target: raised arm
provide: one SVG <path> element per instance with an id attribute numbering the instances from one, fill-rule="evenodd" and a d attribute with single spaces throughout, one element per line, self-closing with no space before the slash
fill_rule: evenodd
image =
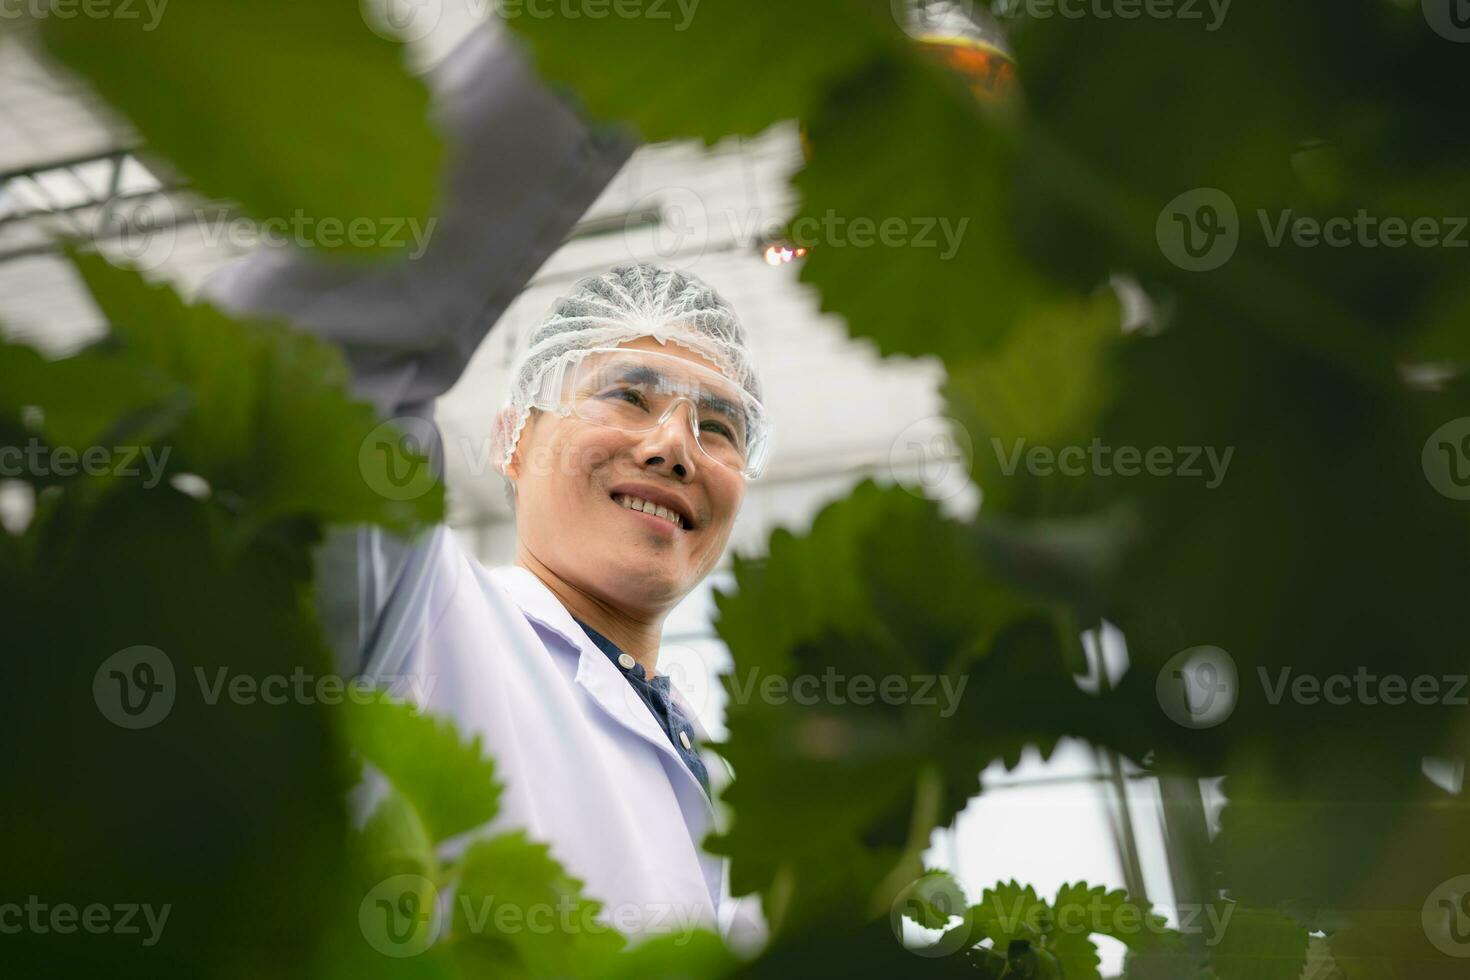
<path id="1" fill-rule="evenodd" d="M 351 369 L 354 394 L 373 403 L 383 417 L 412 416 L 430 419 L 433 400 L 452 386 L 489 330 L 628 158 L 636 142 L 626 131 L 590 126 L 540 80 L 516 40 L 497 24 L 479 28 L 429 74 L 436 116 L 448 148 L 441 212 L 412 255 L 377 264 L 328 262 L 303 251 L 263 249 L 221 269 L 204 282 L 199 298 L 233 313 L 278 316 L 341 347 Z M 322 553 L 318 600 L 342 671 L 354 673 L 380 612 L 405 566 L 408 544 L 368 529 L 335 535 Z"/>

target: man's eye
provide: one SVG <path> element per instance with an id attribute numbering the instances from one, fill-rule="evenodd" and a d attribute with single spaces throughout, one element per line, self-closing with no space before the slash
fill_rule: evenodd
<path id="1" fill-rule="evenodd" d="M 630 404 L 642 407 L 647 404 L 642 392 L 635 388 L 620 387 L 611 390 L 602 397 L 618 400 L 622 400 Z"/>
<path id="2" fill-rule="evenodd" d="M 713 420 L 707 420 L 701 423 L 710 430 L 728 440 L 733 444 L 737 441 L 734 433 L 730 426 L 725 423 Z"/>

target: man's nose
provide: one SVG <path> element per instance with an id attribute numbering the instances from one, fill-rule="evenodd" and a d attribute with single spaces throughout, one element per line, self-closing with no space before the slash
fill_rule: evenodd
<path id="1" fill-rule="evenodd" d="M 697 423 L 696 408 L 691 400 L 678 399 L 663 420 L 645 433 L 639 456 L 647 466 L 658 468 L 667 467 L 669 471 L 681 479 L 688 479 L 696 473 L 696 459 L 701 451 L 698 446 L 694 428 Z"/>

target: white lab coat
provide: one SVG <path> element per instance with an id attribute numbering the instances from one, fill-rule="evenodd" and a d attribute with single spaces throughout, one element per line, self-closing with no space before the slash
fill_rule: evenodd
<path id="1" fill-rule="evenodd" d="M 317 600 L 343 672 L 364 671 L 408 690 L 421 683 L 420 707 L 453 719 L 464 733 L 479 733 L 505 787 L 501 813 L 489 830 L 522 827 L 541 840 L 607 909 L 606 921 L 631 934 L 677 931 L 681 924 L 656 923 L 649 903 L 664 903 L 674 913 L 720 924 L 734 944 L 750 949 L 765 938 L 756 900 L 724 901 L 723 864 L 696 847 L 716 821 L 707 799 L 638 695 L 546 589 L 524 569 L 481 567 L 443 527 L 404 554 L 375 527 L 335 532 L 322 552 Z M 414 262 L 350 265 L 315 262 L 307 255 L 263 249 L 218 270 L 201 289 L 201 297 L 236 315 L 279 317 L 341 348 L 352 373 L 352 389 L 386 417 L 429 417 L 429 403 L 456 381 L 486 333 L 626 161 L 636 141 L 628 130 L 588 126 L 562 97 L 544 84 L 511 33 L 494 25 L 474 32 L 427 77 L 450 148 L 439 224 L 423 256 Z M 704 753 L 715 792 L 730 774 L 723 761 Z M 680 707 L 703 738 L 699 720 L 680 698 Z"/>
<path id="2" fill-rule="evenodd" d="M 717 824 L 713 805 L 645 704 L 620 671 L 590 639 L 547 587 L 518 565 L 486 569 L 460 546 L 453 531 L 439 526 L 414 549 L 388 600 L 371 645 L 366 673 L 381 684 L 412 696 L 424 710 L 453 719 L 464 736 L 479 734 L 504 786 L 500 814 L 483 832 L 524 828 L 584 884 L 584 892 L 603 903 L 603 921 L 634 937 L 705 928 L 720 931 L 739 946 L 749 945 L 761 929 L 749 908 L 740 914 L 728 899 L 724 861 L 701 850 L 698 843 Z M 703 754 L 715 790 L 729 775 L 724 762 L 708 751 Z M 702 740 L 708 733 L 675 688 L 671 694 Z"/>

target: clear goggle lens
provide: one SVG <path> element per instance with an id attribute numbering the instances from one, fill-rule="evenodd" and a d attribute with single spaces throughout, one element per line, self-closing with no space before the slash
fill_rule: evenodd
<path id="1" fill-rule="evenodd" d="M 585 421 L 636 433 L 663 425 L 676 413 L 691 421 L 694 437 L 705 456 L 752 479 L 763 471 L 770 433 L 761 403 L 719 373 L 679 356 L 626 348 L 590 349 L 565 370 L 558 406 Z"/>

